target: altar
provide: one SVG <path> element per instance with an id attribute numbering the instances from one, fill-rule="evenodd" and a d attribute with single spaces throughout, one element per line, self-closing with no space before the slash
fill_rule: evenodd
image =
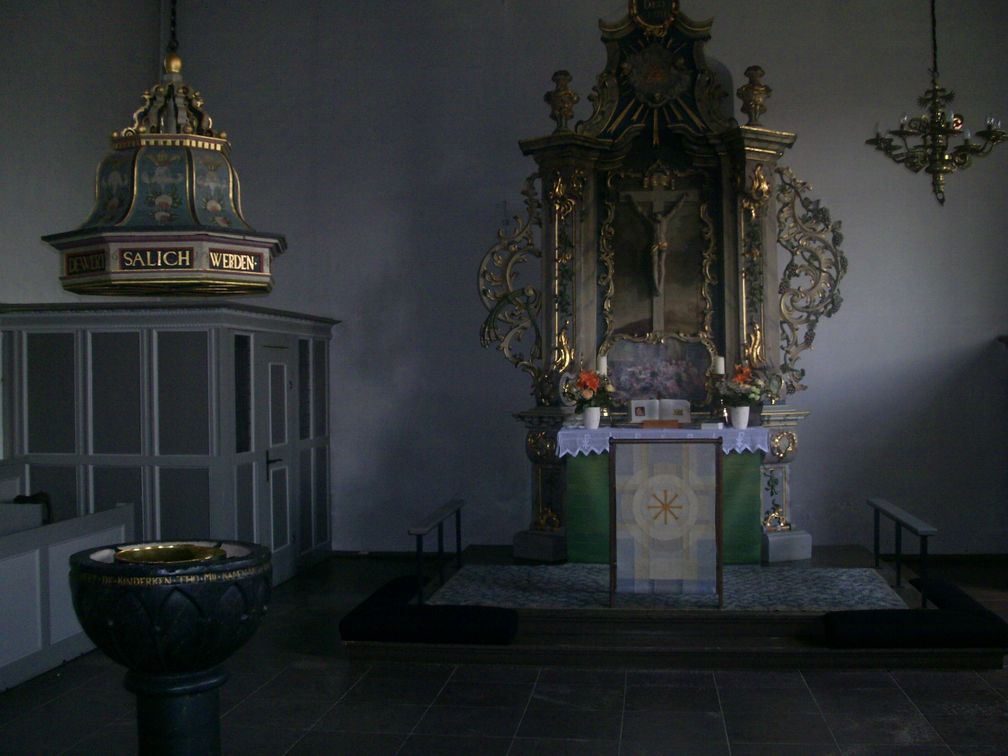
<path id="1" fill-rule="evenodd" d="M 525 561 L 601 563 L 608 561 L 608 440 L 643 431 L 619 426 L 630 419 L 662 419 L 661 401 L 677 403 L 691 420 L 717 421 L 727 408 L 762 405 L 761 426 L 750 431 L 651 430 L 657 438 L 722 438 L 723 563 L 750 564 L 760 561 L 761 515 L 769 509 L 781 524 L 790 522 L 790 469 L 799 449 L 798 426 L 809 413 L 793 406 L 792 399 L 807 387 L 802 355 L 813 346 L 817 329 L 841 307 L 840 285 L 847 268 L 839 222 L 791 169 L 781 163 L 797 134 L 762 124 L 771 90 L 761 66 L 751 64 L 734 83 L 726 67 L 706 57 L 712 22 L 689 19 L 676 0 L 629 0 L 625 18 L 599 21 L 606 61 L 587 97 L 577 93 L 570 71 L 557 70 L 544 97 L 553 131 L 519 141 L 520 150 L 536 162 L 521 191 L 522 202 L 500 227 L 480 263 L 477 289 L 486 312 L 479 338 L 530 378 L 533 406 L 512 415 L 526 427 L 525 453 L 530 463 L 530 526 L 514 535 L 514 556 Z M 575 413 L 590 414 L 593 425 L 604 407 L 616 427 L 586 432 Z M 579 118 L 575 108 L 585 99 L 592 111 Z M 595 385 L 578 387 L 583 373 Z M 646 405 L 658 404 L 657 416 Z"/>
<path id="2" fill-rule="evenodd" d="M 711 429 L 682 428 L 604 427 L 596 429 L 570 427 L 558 430 L 556 454 L 566 462 L 566 489 L 563 500 L 566 528 L 567 557 L 569 562 L 609 564 L 610 558 L 609 522 L 610 518 L 609 444 L 612 439 L 654 440 L 720 439 L 722 447 L 723 526 L 723 555 L 725 564 L 755 564 L 760 562 L 761 538 L 761 466 L 763 454 L 769 451 L 769 431 L 766 427 Z"/>

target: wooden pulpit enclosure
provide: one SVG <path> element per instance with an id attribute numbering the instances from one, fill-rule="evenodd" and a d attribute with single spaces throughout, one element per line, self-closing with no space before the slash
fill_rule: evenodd
<path id="1" fill-rule="evenodd" d="M 695 22 L 681 12 L 677 0 L 629 0 L 628 14 L 617 23 L 599 22 L 607 60 L 588 98 L 593 109 L 586 120 L 574 121 L 578 96 L 566 71 L 553 74 L 554 88 L 544 95 L 556 128 L 546 136 L 519 141 L 520 148 L 537 163 L 523 190 L 525 212 L 501 230 L 479 269 L 479 293 L 488 313 L 480 333 L 484 346 L 493 345 L 531 378 L 534 408 L 515 414 L 527 427 L 526 451 L 532 463 L 532 531 L 562 533 L 564 468 L 556 453 L 556 434 L 574 411 L 563 400 L 563 388 L 581 366 L 591 368 L 604 355 L 620 403 L 612 413 L 617 422 L 630 398 L 688 398 L 696 417 L 711 409 L 713 356 L 723 354 L 727 365 L 748 364 L 779 397 L 763 409 L 762 423 L 770 428 L 770 451 L 763 463 L 763 476 L 771 476 L 786 518 L 788 511 L 788 466 L 798 448 L 796 425 L 808 413 L 791 408 L 786 400 L 805 387 L 799 356 L 812 345 L 819 320 L 836 312 L 842 301 L 837 287 L 846 270 L 838 221 L 807 193 L 809 187 L 780 162 L 797 135 L 761 124 L 770 90 L 758 65 L 749 67 L 737 92 L 746 124 L 733 118 L 730 76 L 704 53 L 713 22 Z"/>

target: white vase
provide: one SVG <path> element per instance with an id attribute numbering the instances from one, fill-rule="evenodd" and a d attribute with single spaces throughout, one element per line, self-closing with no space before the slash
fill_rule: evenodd
<path id="1" fill-rule="evenodd" d="M 744 429 L 748 427 L 750 408 L 749 406 L 733 406 L 729 408 L 731 424 L 735 429 Z"/>
<path id="2" fill-rule="evenodd" d="M 583 419 L 584 427 L 588 429 L 597 429 L 599 426 L 601 414 L 601 407 L 585 407 L 583 410 Z"/>

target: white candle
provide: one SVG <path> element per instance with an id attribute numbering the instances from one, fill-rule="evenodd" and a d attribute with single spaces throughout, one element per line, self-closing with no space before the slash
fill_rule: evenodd
<path id="1" fill-rule="evenodd" d="M 714 357 L 713 370 L 714 374 L 721 375 L 725 374 L 725 361 L 724 357 L 719 355 Z"/>
<path id="2" fill-rule="evenodd" d="M 607 374 L 607 355 L 601 355 L 597 357 L 597 372 L 600 374 Z"/>

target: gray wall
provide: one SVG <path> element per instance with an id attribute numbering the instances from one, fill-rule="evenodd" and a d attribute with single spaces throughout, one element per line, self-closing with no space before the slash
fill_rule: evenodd
<path id="1" fill-rule="evenodd" d="M 529 405 L 526 380 L 497 355 L 477 345 L 482 310 L 475 292 L 476 269 L 503 215 L 502 201 L 517 206 L 521 181 L 533 168 L 515 141 L 552 130 L 542 98 L 554 69 L 569 68 L 582 98 L 578 116 L 587 118 L 589 88 L 604 61 L 595 19 L 622 14 L 621 0 L 343 0 L 337 2 L 181 2 L 179 31 L 186 78 L 203 93 L 216 126 L 229 131 L 243 185 L 246 218 L 257 228 L 287 233 L 289 252 L 277 262 L 277 288 L 258 303 L 340 318 L 333 349 L 334 546 L 343 549 L 407 549 L 406 525 L 416 514 L 455 494 L 469 498 L 467 541 L 506 543 L 529 519 L 522 429 L 509 415 Z M 924 178 L 898 168 L 863 144 L 877 122 L 893 126 L 926 86 L 930 50 L 927 4 L 902 0 L 683 0 L 689 16 L 716 19 L 710 52 L 739 79 L 749 63 L 762 64 L 773 91 L 765 124 L 800 134 L 786 160 L 843 223 L 849 267 L 840 314 L 820 326 L 815 349 L 804 358 L 810 389 L 792 403 L 813 412 L 800 432 L 800 455 L 793 481 L 795 520 L 821 543 L 868 542 L 870 520 L 861 500 L 875 494 L 905 504 L 940 527 L 935 551 L 999 552 L 1006 550 L 1008 351 L 993 340 L 1008 329 L 1002 297 L 1007 280 L 1005 174 L 1008 146 L 949 181 L 947 205 L 939 209 Z M 105 1 L 100 18 L 85 15 L 91 3 L 1 1 L 0 6 L 0 123 L 4 137 L 0 302 L 73 300 L 58 287 L 56 256 L 37 237 L 79 225 L 90 210 L 93 173 L 112 130 L 127 125 L 143 89 L 154 82 L 159 2 Z M 1008 117 L 1008 80 L 1003 73 L 1008 5 L 997 0 L 939 2 L 941 72 L 974 130 L 989 111 Z"/>

